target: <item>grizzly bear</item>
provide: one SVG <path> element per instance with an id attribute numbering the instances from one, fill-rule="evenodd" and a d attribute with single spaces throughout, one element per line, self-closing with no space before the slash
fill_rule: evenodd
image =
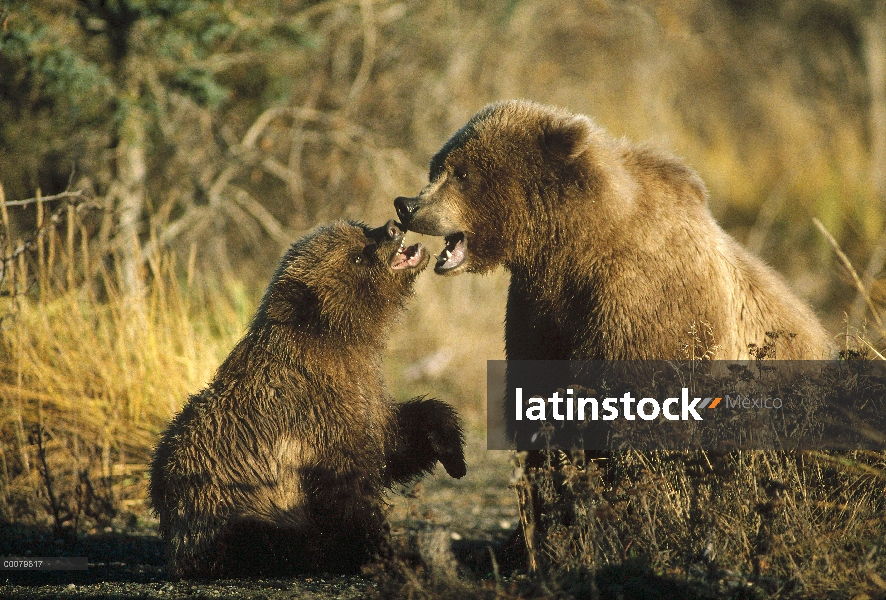
<path id="1" fill-rule="evenodd" d="M 375 554 L 386 551 L 387 528 L 383 514 L 385 489 L 414 479 L 431 470 L 439 459 L 451 477 L 461 478 L 466 473 L 461 426 L 454 408 L 438 400 L 417 398 L 405 403 L 393 403 L 386 390 L 379 361 L 388 327 L 412 291 L 414 279 L 428 264 L 428 252 L 419 244 L 403 247 L 404 232 L 392 221 L 377 229 L 343 221 L 320 227 L 291 246 L 276 271 L 247 332 L 220 367 L 208 387 L 192 397 L 162 435 L 151 465 L 150 493 L 170 555 L 170 574 L 175 577 L 216 577 L 269 572 L 353 572 Z"/>
<path id="2" fill-rule="evenodd" d="M 430 162 L 429 184 L 415 198 L 397 197 L 394 205 L 404 227 L 417 232 L 445 237 L 445 247 L 434 266 L 437 274 L 484 273 L 501 264 L 511 273 L 506 312 L 506 357 L 512 360 L 679 359 L 686 342 L 710 332 L 718 351 L 714 358 L 743 359 L 778 336 L 778 359 L 822 359 L 832 355 L 832 342 L 812 312 L 774 271 L 746 251 L 719 227 L 708 210 L 706 187 L 691 168 L 661 151 L 609 137 L 587 117 L 526 101 L 508 101 L 485 106 L 448 140 Z"/>

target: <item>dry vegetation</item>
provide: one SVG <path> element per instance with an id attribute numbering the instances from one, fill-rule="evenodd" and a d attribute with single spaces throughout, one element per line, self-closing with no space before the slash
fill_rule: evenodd
<path id="1" fill-rule="evenodd" d="M 376 223 L 393 216 L 392 198 L 423 186 L 428 158 L 450 134 L 487 101 L 526 97 L 589 114 L 611 132 L 663 145 L 688 159 L 710 187 L 712 211 L 728 230 L 780 270 L 847 345 L 883 352 L 879 318 L 886 296 L 880 275 L 886 261 L 884 79 L 876 58 L 886 52 L 884 2 L 556 2 L 195 2 L 168 17 L 129 23 L 121 56 L 95 1 L 66 1 L 16 8 L 0 2 L 0 77 L 0 181 L 5 191 L 0 250 L 0 522 L 53 528 L 56 535 L 152 525 L 145 503 L 145 464 L 157 434 L 190 393 L 200 390 L 241 333 L 285 245 L 316 223 L 344 216 Z M 536 471 L 514 479 L 515 499 L 537 487 L 551 507 L 543 516 L 521 503 L 524 522 L 548 521 L 528 549 L 539 571 L 518 577 L 489 563 L 476 581 L 455 572 L 439 534 L 408 542 L 403 562 L 376 573 L 377 592 L 418 597 L 508 596 L 645 597 L 883 597 L 886 593 L 886 518 L 883 456 L 634 454 L 621 457 L 619 478 L 605 481 L 595 467 Z M 477 445 L 485 422 L 485 360 L 501 358 L 506 274 L 487 277 L 420 278 L 410 310 L 392 332 L 386 366 L 397 397 L 428 391 L 455 403 L 468 418 Z M 845 261 L 811 223 L 813 216 L 830 232 Z"/>
<path id="2" fill-rule="evenodd" d="M 146 491 L 140 484 L 157 434 L 190 393 L 202 387 L 241 334 L 251 306 L 237 287 L 211 292 L 191 286 L 193 264 L 180 280 L 171 254 L 149 257 L 150 286 L 144 296 L 124 297 L 117 273 L 98 266 L 101 276 L 93 282 L 81 275 L 93 271 L 91 262 L 104 259 L 90 255 L 84 222 L 95 212 L 90 204 L 75 198 L 64 203 L 51 216 L 38 204 L 38 223 L 30 237 L 4 247 L 5 254 L 16 258 L 3 264 L 4 326 L 0 340 L 2 363 L 2 492 L 0 510 L 5 519 L 44 522 L 49 517 L 59 533 L 90 513 L 100 521 L 111 519 L 121 511 L 145 514 Z"/>
<path id="3" fill-rule="evenodd" d="M 886 568 L 886 558 L 881 551 L 884 511 L 882 454 L 838 459 L 816 453 L 798 455 L 766 452 L 716 453 L 631 452 L 615 457 L 618 471 L 614 482 L 605 482 L 598 469 L 571 466 L 530 472 L 518 485 L 527 494 L 536 485 L 547 509 L 540 515 L 528 515 L 525 519 L 536 538 L 532 555 L 541 570 L 571 593 L 597 586 L 603 598 L 624 587 L 624 580 L 633 577 L 645 596 L 663 589 L 682 589 L 686 596 L 749 597 L 816 597 L 839 593 L 851 597 L 861 593 L 882 594 L 880 573 Z"/>

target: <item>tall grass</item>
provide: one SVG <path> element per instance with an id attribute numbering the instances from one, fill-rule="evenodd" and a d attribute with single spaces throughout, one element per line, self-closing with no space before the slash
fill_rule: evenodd
<path id="1" fill-rule="evenodd" d="M 5 262 L 0 357 L 0 516 L 8 519 L 40 522 L 53 512 L 52 503 L 61 504 L 68 514 L 85 509 L 82 486 L 97 488 L 101 481 L 114 508 L 143 513 L 146 498 L 142 485 L 150 453 L 158 433 L 191 392 L 199 391 L 242 333 L 253 303 L 239 287 L 211 290 L 196 284 L 193 269 L 177 269 L 172 255 L 159 253 L 149 257 L 146 289 L 140 294 L 123 295 L 111 254 L 101 252 L 89 238 L 84 219 L 74 204 L 55 210 L 52 220 L 40 201 L 36 204 L 37 221 L 31 235 L 11 244 L 8 216 L 4 220 L 5 257 L 16 256 Z"/>

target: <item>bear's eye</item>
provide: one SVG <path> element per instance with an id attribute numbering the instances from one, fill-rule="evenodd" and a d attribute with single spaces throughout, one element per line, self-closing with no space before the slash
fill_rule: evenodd
<path id="1" fill-rule="evenodd" d="M 468 174 L 466 169 L 462 168 L 456 168 L 453 173 L 455 178 L 461 181 L 464 181 L 467 177 Z"/>
<path id="2" fill-rule="evenodd" d="M 355 254 L 350 257 L 351 262 L 356 265 L 359 265 L 363 263 L 364 259 L 364 257 L 360 254 Z"/>

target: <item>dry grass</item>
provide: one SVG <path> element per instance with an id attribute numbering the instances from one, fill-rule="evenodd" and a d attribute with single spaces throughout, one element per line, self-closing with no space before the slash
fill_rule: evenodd
<path id="1" fill-rule="evenodd" d="M 156 436 L 189 395 L 204 385 L 242 332 L 252 306 L 238 287 L 208 292 L 182 280 L 170 255 L 156 255 L 149 261 L 150 283 L 143 295 L 123 296 L 117 278 L 100 263 L 101 276 L 96 282 L 82 275 L 93 271 L 88 244 L 82 242 L 78 212 L 61 208 L 67 219 L 58 225 L 39 217 L 32 244 L 19 242 L 18 248 L 30 247 L 8 265 L 3 283 L 4 301 L 0 351 L 0 513 L 5 519 L 43 521 L 46 516 L 41 506 L 62 503 L 72 519 L 85 508 L 74 487 L 101 480 L 116 511 L 124 510 L 146 515 L 145 496 L 141 483 Z M 57 490 L 48 489 L 47 481 L 55 481 Z"/>
<path id="2" fill-rule="evenodd" d="M 850 7 L 851 3 L 780 3 L 775 17 L 743 20 L 729 8 L 747 3 L 578 2 L 378 2 L 283 3 L 288 11 L 305 10 L 305 25 L 319 40 L 309 53 L 277 57 L 287 68 L 290 95 L 267 106 L 244 100 L 226 113 L 209 113 L 176 95 L 168 97 L 165 145 L 175 156 L 158 158 L 146 184 L 152 213 L 140 244 L 147 252 L 145 295 L 122 295 L 106 217 L 91 217 L 53 203 L 3 208 L 2 263 L 0 290 L 0 519 L 86 529 L 126 514 L 147 518 L 143 468 L 158 432 L 189 395 L 202 387 L 241 333 L 286 240 L 319 221 L 347 216 L 377 223 L 392 217 L 392 197 L 417 192 L 426 179 L 425 164 L 447 137 L 486 102 L 520 96 L 589 114 L 613 134 L 651 141 L 686 157 L 708 183 L 717 220 L 777 266 L 835 330 L 851 295 L 859 298 L 847 321 L 847 335 L 877 354 L 883 343 L 853 332 L 883 305 L 884 213 L 870 192 L 865 69 L 837 26 L 814 28 L 804 16 Z M 405 559 L 378 589 L 418 596 L 617 596 L 628 588 L 675 597 L 798 595 L 884 597 L 882 457 L 746 453 L 730 455 L 629 454 L 619 459 L 621 476 L 606 483 L 595 469 L 538 470 L 515 483 L 524 498 L 534 485 L 545 494 L 551 510 L 544 516 L 522 510 L 526 522 L 548 519 L 533 548 L 539 572 L 519 580 L 502 571 L 475 585 L 432 566 L 448 560 L 433 537 L 403 549 Z M 502 358 L 506 274 L 485 277 L 421 277 L 410 309 L 392 330 L 386 367 L 391 390 L 400 399 L 427 392 L 456 404 L 476 435 L 483 430 L 486 360 Z M 82 170 L 85 188 L 107 193 L 111 163 L 100 135 Z M 848 276 L 835 278 L 831 251 L 812 229 L 816 215 L 843 247 Z M 19 152 L 35 146 L 27 127 L 9 127 L 21 137 Z M 851 262 L 871 257 L 863 273 L 852 275 Z M 440 240 L 423 239 L 436 253 Z M 68 163 L 49 153 L 45 162 Z M 229 78 L 247 78 L 235 67 Z"/>

